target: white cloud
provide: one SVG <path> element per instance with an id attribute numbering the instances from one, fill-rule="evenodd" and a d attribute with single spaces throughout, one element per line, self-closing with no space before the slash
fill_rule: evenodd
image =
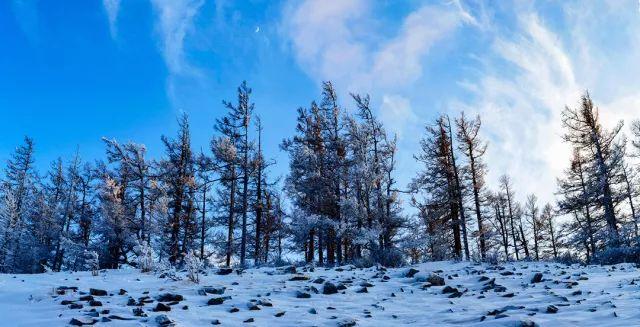
<path id="1" fill-rule="evenodd" d="M 286 36 L 290 39 L 294 55 L 300 65 L 311 77 L 323 80 L 332 80 L 351 91 L 366 92 L 399 88 L 411 84 L 421 77 L 423 72 L 422 59 L 437 42 L 450 35 L 462 21 L 467 19 L 456 6 L 444 6 L 427 5 L 420 7 L 405 18 L 398 33 L 388 38 L 380 39 L 371 35 L 377 35 L 379 25 L 372 15 L 371 3 L 360 0 L 350 0 L 330 2 L 319 0 L 307 0 L 297 5 L 290 6 L 286 12 L 284 24 Z"/>
<path id="2" fill-rule="evenodd" d="M 409 99 L 398 95 L 384 95 L 382 99 L 382 104 L 380 110 L 379 117 L 385 124 L 386 129 L 390 132 L 397 135 L 399 139 L 403 139 L 406 130 L 410 127 L 415 127 L 419 124 L 419 120 L 412 108 Z"/>
<path id="3" fill-rule="evenodd" d="M 154 8 L 157 14 L 157 28 L 161 38 L 162 53 L 170 73 L 178 75 L 187 75 L 197 73 L 196 69 L 188 63 L 185 57 L 184 46 L 185 38 L 192 27 L 193 29 L 193 20 L 204 3 L 204 0 L 151 0 Z"/>
<path id="4" fill-rule="evenodd" d="M 201 73 L 198 68 L 189 63 L 185 54 L 185 40 L 194 27 L 194 20 L 205 0 L 150 0 L 157 15 L 156 22 L 156 28 L 161 38 L 161 51 L 169 73 L 167 80 L 167 92 L 169 97 L 175 105 L 177 101 L 177 91 L 179 78 L 201 78 Z"/>
<path id="5" fill-rule="evenodd" d="M 488 150 L 486 157 L 490 171 L 488 178 L 491 184 L 495 185 L 499 175 L 506 173 L 511 175 L 520 192 L 519 197 L 523 198 L 529 193 L 536 193 L 539 198 L 548 201 L 553 200 L 553 193 L 556 187 L 555 178 L 560 175 L 568 160 L 568 147 L 561 141 L 562 130 L 560 116 L 565 104 L 575 104 L 579 98 L 582 89 L 575 80 L 574 67 L 560 39 L 541 22 L 536 14 L 520 14 L 517 31 L 509 38 L 497 38 L 492 47 L 498 62 L 486 68 L 486 72 L 475 85 L 477 101 L 463 105 L 457 104 L 457 108 L 478 112 L 483 118 L 483 129 L 491 144 Z"/>
<path id="6" fill-rule="evenodd" d="M 106 12 L 108 20 L 110 32 L 112 38 L 116 38 L 117 34 L 117 19 L 121 4 L 121 0 L 102 0 L 103 6 Z"/>

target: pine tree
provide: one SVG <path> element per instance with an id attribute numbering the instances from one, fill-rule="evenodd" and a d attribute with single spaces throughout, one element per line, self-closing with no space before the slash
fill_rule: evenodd
<path id="1" fill-rule="evenodd" d="M 478 135 L 481 125 L 481 121 L 479 116 L 472 120 L 466 120 L 464 113 L 461 113 L 460 118 L 456 119 L 457 131 L 456 137 L 459 143 L 459 150 L 463 153 L 467 160 L 468 178 L 471 185 L 473 196 L 473 201 L 477 223 L 480 255 L 483 261 L 486 257 L 487 247 L 485 226 L 482 215 L 482 209 L 481 194 L 483 193 L 484 181 L 487 169 L 482 159 L 487 149 L 487 144 L 480 139 Z"/>
<path id="2" fill-rule="evenodd" d="M 183 114 L 178 121 L 179 125 L 178 137 L 173 140 L 163 136 L 162 140 L 165 146 L 166 158 L 161 162 L 160 167 L 162 179 L 167 186 L 167 195 L 169 199 L 169 220 L 166 225 L 166 245 L 170 263 L 175 264 L 182 261 L 183 255 L 192 249 L 194 239 L 197 232 L 197 226 L 195 220 L 194 192 L 195 188 L 194 165 L 194 158 L 191 148 L 189 125 L 187 115 Z"/>
<path id="3" fill-rule="evenodd" d="M 594 105 L 588 93 L 582 95 L 580 107 L 576 109 L 566 107 L 562 113 L 562 123 L 566 130 L 563 139 L 585 156 L 585 162 L 589 168 L 590 174 L 586 176 L 590 181 L 585 184 L 591 186 L 589 198 L 594 199 L 598 207 L 602 209 L 604 220 L 606 221 L 609 235 L 608 240 L 609 245 L 615 247 L 619 245 L 620 239 L 615 207 L 619 199 L 617 187 L 621 182 L 622 161 L 624 156 L 624 144 L 618 140 L 618 135 L 622 127 L 622 121 L 610 131 L 604 129 L 599 120 L 598 110 Z"/>

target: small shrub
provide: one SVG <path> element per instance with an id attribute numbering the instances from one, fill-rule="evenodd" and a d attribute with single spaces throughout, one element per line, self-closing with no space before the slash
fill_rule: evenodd
<path id="1" fill-rule="evenodd" d="M 194 283 L 199 284 L 199 275 L 200 271 L 203 267 L 203 263 L 198 257 L 192 249 L 187 254 L 184 259 L 185 267 L 187 271 L 187 275 L 188 279 Z"/>

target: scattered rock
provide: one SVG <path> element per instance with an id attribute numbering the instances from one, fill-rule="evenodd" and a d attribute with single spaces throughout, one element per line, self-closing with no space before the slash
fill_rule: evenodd
<path id="1" fill-rule="evenodd" d="M 224 293 L 226 289 L 225 287 L 220 287 L 204 286 L 202 289 L 203 292 L 207 294 L 213 294 L 220 295 L 224 294 Z"/>
<path id="2" fill-rule="evenodd" d="M 310 294 L 305 292 L 297 291 L 296 294 L 296 298 L 310 298 L 311 296 Z"/>
<path id="3" fill-rule="evenodd" d="M 542 281 L 543 275 L 544 274 L 537 272 L 539 273 L 535 273 L 531 280 L 531 283 L 540 283 Z"/>
<path id="4" fill-rule="evenodd" d="M 233 269 L 229 268 L 221 268 L 217 270 L 216 274 L 219 275 L 227 275 L 232 273 L 233 271 Z"/>
<path id="5" fill-rule="evenodd" d="M 435 286 L 444 286 L 445 284 L 445 279 L 435 274 L 431 274 L 426 280 L 428 282 L 432 285 Z"/>
<path id="6" fill-rule="evenodd" d="M 159 302 L 153 310 L 155 312 L 166 312 L 171 311 L 171 307 L 163 303 Z"/>
<path id="7" fill-rule="evenodd" d="M 142 308 L 135 308 L 131 311 L 133 311 L 134 316 L 139 317 L 147 317 L 147 315 Z"/>
<path id="8" fill-rule="evenodd" d="M 356 289 L 356 293 L 368 293 L 368 291 L 367 287 L 362 287 L 357 290 Z"/>
<path id="9" fill-rule="evenodd" d="M 156 323 L 160 326 L 171 326 L 174 324 L 172 320 L 167 317 L 169 316 L 162 314 L 155 318 Z"/>
<path id="10" fill-rule="evenodd" d="M 94 319 L 72 318 L 69 324 L 73 326 L 77 326 L 92 325 L 96 323 L 98 321 Z"/>
<path id="11" fill-rule="evenodd" d="M 285 315 L 285 311 L 281 311 L 277 313 L 273 316 L 277 317 L 281 317 Z"/>
<path id="12" fill-rule="evenodd" d="M 326 295 L 329 295 L 338 293 L 338 288 L 334 284 L 330 282 L 326 282 L 325 284 L 324 282 L 322 293 Z"/>
<path id="13" fill-rule="evenodd" d="M 339 322 L 337 326 L 340 327 L 349 327 L 356 326 L 356 324 L 357 324 L 355 320 L 350 318 L 348 318 L 344 320 L 340 322 Z"/>
<path id="14" fill-rule="evenodd" d="M 90 295 L 97 296 L 106 296 L 108 295 L 107 291 L 99 289 L 90 288 Z"/>
<path id="15" fill-rule="evenodd" d="M 309 276 L 305 275 L 297 275 L 289 279 L 289 281 L 306 281 L 310 279 Z"/>
<path id="16" fill-rule="evenodd" d="M 558 308 L 557 307 L 553 305 L 549 305 L 546 309 L 546 313 L 554 314 L 558 312 Z"/>
<path id="17" fill-rule="evenodd" d="M 95 307 L 100 306 L 102 306 L 102 302 L 100 301 L 95 300 L 91 300 L 90 302 L 89 300 L 89 306 Z"/>
<path id="18" fill-rule="evenodd" d="M 420 271 L 419 270 L 412 268 L 411 268 L 405 273 L 404 277 L 411 278 L 413 278 L 415 274 L 416 274 Z"/>
<path id="19" fill-rule="evenodd" d="M 179 294 L 165 293 L 157 297 L 157 300 L 160 302 L 177 302 L 185 300 L 183 296 Z"/>
<path id="20" fill-rule="evenodd" d="M 224 303 L 225 299 L 226 298 L 220 297 L 216 297 L 214 298 L 210 298 L 212 299 L 208 300 L 207 305 L 220 305 Z"/>

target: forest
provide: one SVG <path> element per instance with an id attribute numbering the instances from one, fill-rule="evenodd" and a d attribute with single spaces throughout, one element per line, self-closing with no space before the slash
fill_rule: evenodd
<path id="1" fill-rule="evenodd" d="M 629 139 L 622 132 L 623 123 L 603 127 L 597 107 L 587 92 L 562 111 L 563 140 L 574 150 L 562 176 L 557 176 L 557 188 L 548 190 L 558 199 L 556 203 L 541 203 L 538 194 L 528 194 L 524 203 L 516 201 L 517 187 L 505 171 L 493 190 L 487 186 L 485 156 L 488 145 L 479 116 L 441 114 L 425 124 L 418 153 L 413 154 L 417 173 L 408 185 L 399 185 L 396 180 L 397 137 L 386 131 L 367 95 L 351 94 L 350 99 L 339 99 L 331 82 L 324 82 L 318 99 L 297 110 L 296 133 L 281 141 L 280 148 L 288 154 L 289 173 L 281 179 L 269 173 L 274 161 L 264 156 L 259 108 L 254 106 L 251 89 L 245 81 L 237 88 L 237 100 L 222 102 L 223 116 L 212 121 L 213 131 L 191 131 L 187 114 L 177 117 L 178 135 L 161 136 L 164 152 L 160 158 L 148 158 L 145 145 L 103 137 L 105 156 L 97 161 L 82 160 L 80 153 L 53 161 L 47 171 L 37 171 L 37 141 L 26 136 L 7 160 L 0 182 L 0 273 L 21 273 L 110 269 L 131 266 L 147 271 L 160 267 L 247 267 L 304 262 L 322 266 L 349 264 L 368 267 L 378 264 L 395 267 L 428 261 L 461 260 L 492 263 L 519 260 L 597 263 L 640 262 L 640 249 L 636 202 L 640 188 L 635 160 L 640 153 L 640 121 L 632 121 Z M 198 151 L 191 147 L 191 133 L 212 133 L 208 149 Z"/>

